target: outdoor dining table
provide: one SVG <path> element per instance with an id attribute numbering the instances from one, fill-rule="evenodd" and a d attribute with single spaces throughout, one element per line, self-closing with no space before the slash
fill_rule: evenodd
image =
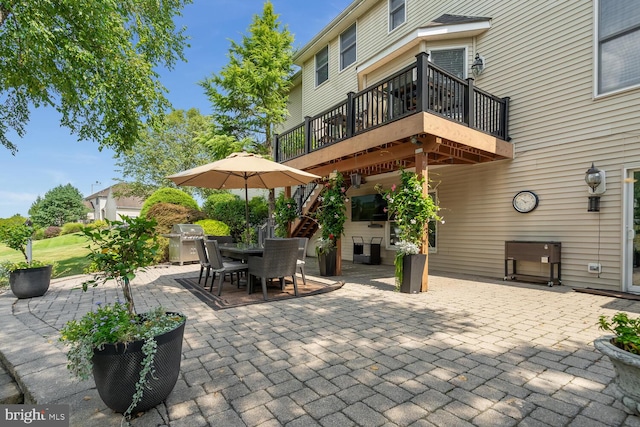
<path id="1" fill-rule="evenodd" d="M 262 256 L 264 248 L 257 246 L 249 246 L 244 244 L 238 243 L 225 243 L 219 245 L 221 255 L 230 258 L 246 262 L 250 256 Z"/>

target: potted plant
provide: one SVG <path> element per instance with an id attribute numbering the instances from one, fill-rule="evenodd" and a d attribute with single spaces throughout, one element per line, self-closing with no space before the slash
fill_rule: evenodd
<path id="1" fill-rule="evenodd" d="M 7 263 L 3 266 L 9 273 L 9 281 L 10 287 L 14 295 L 18 298 L 30 298 L 44 295 L 49 288 L 53 265 L 40 261 L 30 259 L 30 255 L 26 249 L 34 232 L 31 222 L 28 221 L 22 224 L 0 227 L 0 241 L 10 248 L 21 252 L 24 257 L 24 261 L 13 263 Z"/>
<path id="2" fill-rule="evenodd" d="M 599 319 L 599 329 L 610 332 L 615 335 L 607 335 L 594 340 L 594 346 L 611 360 L 615 371 L 614 383 L 617 387 L 622 403 L 632 414 L 640 415 L 640 318 L 631 319 L 625 312 L 618 312 L 610 319 L 603 315 Z"/>
<path id="3" fill-rule="evenodd" d="M 276 225 L 275 232 L 277 236 L 285 238 L 288 237 L 289 231 L 289 226 L 291 222 L 298 218 L 298 213 L 297 204 L 293 198 L 289 197 L 285 197 L 284 193 L 280 193 L 275 203 L 274 217 L 275 225 Z"/>
<path id="4" fill-rule="evenodd" d="M 315 219 L 318 223 L 320 228 L 321 236 L 316 245 L 316 253 L 318 257 L 321 276 L 335 276 L 337 272 L 337 241 L 344 233 L 344 226 L 346 219 L 346 204 L 348 200 L 346 196 L 346 188 L 344 185 L 344 178 L 342 174 L 335 172 L 329 178 L 326 182 L 324 192 L 320 198 L 321 205 L 316 212 Z"/>
<path id="5" fill-rule="evenodd" d="M 81 285 L 85 292 L 89 285 L 96 287 L 112 279 L 116 282 L 124 297 L 124 301 L 117 300 L 111 304 L 100 304 L 95 311 L 89 312 L 79 319 L 69 321 L 61 331 L 60 340 L 69 346 L 67 368 L 80 379 L 87 379 L 92 372 L 100 396 L 107 406 L 128 418 L 133 413 L 144 411 L 164 401 L 175 385 L 180 369 L 182 342 L 186 317 L 178 313 L 167 312 L 160 307 L 146 313 L 136 314 L 131 284 L 137 270 L 152 264 L 158 247 L 154 230 L 155 221 L 142 218 L 123 217 L 123 221 L 107 221 L 109 228 L 102 230 L 82 229 L 91 242 L 89 257 L 96 272 L 92 278 Z"/>
<path id="6" fill-rule="evenodd" d="M 427 229 L 427 225 L 430 220 L 442 220 L 438 215 L 439 208 L 431 197 L 423 191 L 425 182 L 424 177 L 419 177 L 416 173 L 400 170 L 400 186 L 392 185 L 389 190 L 385 190 L 378 184 L 376 188 L 386 200 L 389 217 L 395 220 L 398 231 L 399 240 L 395 245 L 397 250 L 394 262 L 395 266 L 396 289 L 404 293 L 420 293 L 422 280 L 425 268 L 427 255 L 422 251 L 423 243 Z"/>

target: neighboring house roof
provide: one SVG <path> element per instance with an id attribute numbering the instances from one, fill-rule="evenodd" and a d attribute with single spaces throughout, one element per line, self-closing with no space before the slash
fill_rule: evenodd
<path id="1" fill-rule="evenodd" d="M 118 197 L 114 195 L 120 189 L 122 189 L 122 186 L 126 186 L 126 184 L 119 183 L 121 184 L 116 184 L 99 191 L 91 195 L 86 197 L 84 200 L 88 202 L 93 206 L 92 202 L 97 198 L 108 198 L 111 193 L 117 208 L 128 208 L 141 209 L 145 199 L 135 196 L 122 196 Z"/>
<path id="2" fill-rule="evenodd" d="M 134 196 L 127 197 L 121 197 L 115 198 L 116 202 L 116 206 L 119 208 L 142 208 L 144 201 L 144 199 Z"/>

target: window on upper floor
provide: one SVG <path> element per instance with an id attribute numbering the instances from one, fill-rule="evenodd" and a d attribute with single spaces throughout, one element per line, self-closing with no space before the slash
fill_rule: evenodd
<path id="1" fill-rule="evenodd" d="M 355 23 L 340 35 L 340 70 L 344 69 L 356 61 L 356 25 Z"/>
<path id="2" fill-rule="evenodd" d="M 389 31 L 393 30 L 405 22 L 406 18 L 406 0 L 389 0 Z"/>
<path id="3" fill-rule="evenodd" d="M 434 50 L 430 51 L 429 57 L 430 61 L 461 79 L 465 77 L 465 62 L 466 48 L 457 48 L 453 49 Z"/>
<path id="4" fill-rule="evenodd" d="M 597 50 L 598 62 L 597 93 L 601 94 L 640 84 L 640 37 L 640 9 L 637 0 L 598 0 L 598 19 Z"/>
<path id="5" fill-rule="evenodd" d="M 328 79 L 328 45 L 315 55 L 315 66 L 316 86 L 318 86 Z"/>

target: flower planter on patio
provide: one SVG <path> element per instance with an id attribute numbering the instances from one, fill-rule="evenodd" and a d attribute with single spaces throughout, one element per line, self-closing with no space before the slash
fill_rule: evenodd
<path id="1" fill-rule="evenodd" d="M 402 260 L 403 266 L 403 271 L 402 282 L 400 288 L 400 292 L 413 294 L 421 292 L 422 280 L 425 268 L 427 256 L 426 254 L 414 254 L 410 255 L 404 255 Z"/>

